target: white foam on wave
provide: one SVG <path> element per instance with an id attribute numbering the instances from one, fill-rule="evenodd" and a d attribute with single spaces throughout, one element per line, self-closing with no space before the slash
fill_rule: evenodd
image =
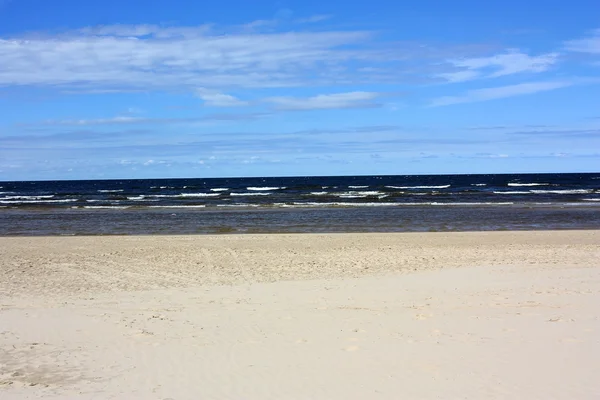
<path id="1" fill-rule="evenodd" d="M 576 189 L 568 190 L 570 189 L 566 189 L 562 190 L 531 190 L 532 193 L 539 194 L 584 194 L 593 193 L 593 189 Z"/>
<path id="2" fill-rule="evenodd" d="M 177 208 L 204 208 L 207 206 L 203 205 L 157 205 L 155 206 L 148 206 L 148 208 L 164 208 L 168 209 Z"/>
<path id="3" fill-rule="evenodd" d="M 216 197 L 220 195 L 219 193 L 180 193 L 182 194 L 164 195 L 146 195 L 143 197 L 150 198 L 183 198 L 204 197 Z"/>
<path id="4" fill-rule="evenodd" d="M 487 184 L 485 183 L 478 183 L 474 184 L 471 184 L 471 186 L 487 186 Z"/>
<path id="5" fill-rule="evenodd" d="M 364 186 L 347 186 L 351 189 L 362 189 L 367 188 L 370 186 L 366 185 Z"/>
<path id="6" fill-rule="evenodd" d="M 218 204 L 217 207 L 239 207 L 237 208 L 244 207 L 260 207 L 260 205 L 258 204 Z"/>
<path id="7" fill-rule="evenodd" d="M 384 195 L 385 193 L 377 191 L 351 191 L 349 192 L 335 193 L 331 193 L 331 195 L 342 198 L 362 198 L 370 196 L 377 196 Z"/>
<path id="8" fill-rule="evenodd" d="M 109 190 L 108 189 L 104 190 L 98 190 L 98 192 L 103 193 L 115 193 L 122 192 L 125 190 L 121 189 L 116 190 L 118 189 L 112 190 L 113 189 Z"/>
<path id="9" fill-rule="evenodd" d="M 245 189 L 252 191 L 264 191 L 281 190 L 286 189 L 286 187 L 248 187 Z"/>
<path id="10" fill-rule="evenodd" d="M 131 207 L 129 206 L 84 206 L 81 208 L 87 209 L 126 209 Z M 75 208 L 79 208 L 81 207 L 73 207 Z"/>
<path id="11" fill-rule="evenodd" d="M 315 202 L 307 202 L 301 203 L 296 201 L 293 205 L 285 204 L 281 207 L 329 207 L 333 206 L 352 207 L 369 207 L 392 206 L 398 206 L 404 203 L 388 202 L 383 202 L 379 203 L 373 202 L 358 203 L 348 202 L 329 202 L 325 203 Z"/>
<path id="12" fill-rule="evenodd" d="M 182 197 L 216 197 L 221 195 L 218 193 L 183 193 L 179 195 Z"/>
<path id="13" fill-rule="evenodd" d="M 15 196 L 6 196 L 2 198 L 0 198 L 0 200 L 38 200 L 49 199 L 54 197 L 53 195 L 49 195 L 29 196 L 17 195 Z"/>
<path id="14" fill-rule="evenodd" d="M 509 195 L 515 195 L 528 194 L 532 194 L 532 192 L 530 191 L 493 191 L 494 194 Z"/>
<path id="15" fill-rule="evenodd" d="M 248 192 L 244 193 L 230 193 L 231 196 L 267 196 L 273 194 L 270 192 Z"/>
<path id="16" fill-rule="evenodd" d="M 59 203 L 75 202 L 79 200 L 77 199 L 56 199 L 52 200 L 0 200 L 0 203 L 5 204 L 38 204 Z"/>
<path id="17" fill-rule="evenodd" d="M 310 192 L 311 195 L 318 196 L 326 195 L 330 192 L 323 191 L 321 192 Z"/>
<path id="18" fill-rule="evenodd" d="M 228 188 L 211 188 L 210 191 L 216 192 L 220 192 L 227 191 L 230 189 Z"/>
<path id="19" fill-rule="evenodd" d="M 551 184 L 547 183 L 508 183 L 507 186 L 514 187 L 521 187 L 540 186 L 548 186 Z"/>
<path id="20" fill-rule="evenodd" d="M 386 188 L 397 189 L 441 189 L 448 188 L 452 185 L 447 184 L 449 185 L 428 186 L 386 186 Z"/>
<path id="21" fill-rule="evenodd" d="M 600 202 L 600 198 L 592 198 L 588 199 L 583 199 L 584 201 L 599 202 Z"/>

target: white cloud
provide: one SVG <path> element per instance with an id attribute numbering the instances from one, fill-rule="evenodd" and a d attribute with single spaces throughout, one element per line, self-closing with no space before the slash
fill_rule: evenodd
<path id="1" fill-rule="evenodd" d="M 370 43 L 372 33 L 364 31 L 281 32 L 272 33 L 214 32 L 208 26 L 191 27 L 160 27 L 153 25 L 114 25 L 87 28 L 55 35 L 36 34 L 25 37 L 0 37 L 0 86 L 25 85 L 58 85 L 70 90 L 120 90 L 189 87 L 277 87 L 300 86 L 312 81 L 329 82 L 333 80 L 355 79 L 362 74 L 353 64 L 377 64 L 400 56 L 373 49 Z M 363 79 L 369 75 L 362 73 Z"/>
<path id="2" fill-rule="evenodd" d="M 221 93 L 217 91 L 205 88 L 200 88 L 196 90 L 197 95 L 203 100 L 206 106 L 219 107 L 231 107 L 244 106 L 248 105 L 248 102 L 242 101 L 233 96 L 227 94 Z"/>
<path id="3" fill-rule="evenodd" d="M 430 105 L 433 107 L 464 103 L 468 103 L 485 101 L 529 94 L 557 89 L 573 85 L 573 82 L 561 81 L 549 82 L 539 82 L 518 84 L 506 86 L 473 90 L 468 91 L 464 94 L 459 96 L 446 96 L 438 98 L 432 101 Z"/>
<path id="4" fill-rule="evenodd" d="M 593 54 L 597 55 L 600 54 L 600 29 L 593 30 L 588 37 L 570 41 L 566 41 L 565 46 L 566 50 L 574 52 Z"/>
<path id="5" fill-rule="evenodd" d="M 265 100 L 274 104 L 277 109 L 286 110 L 303 110 L 326 109 L 368 108 L 377 107 L 381 105 L 373 101 L 382 95 L 380 93 L 355 91 L 357 92 L 351 92 L 323 95 L 319 95 L 312 97 L 303 98 L 293 97 L 272 97 Z"/>
<path id="6" fill-rule="evenodd" d="M 63 92 L 107 93 L 164 90 L 194 90 L 199 87 L 226 91 L 232 88 L 266 88 L 351 85 L 370 83 L 430 82 L 446 73 L 446 79 L 459 80 L 471 79 L 483 70 L 460 65 L 489 50 L 488 46 L 459 45 L 442 47 L 419 43 L 376 40 L 376 32 L 360 30 L 332 30 L 323 25 L 319 31 L 301 29 L 304 23 L 324 21 L 329 16 L 318 15 L 303 19 L 290 19 L 272 24 L 272 20 L 254 21 L 251 30 L 245 25 L 230 27 L 213 26 L 109 25 L 89 27 L 58 33 L 35 33 L 24 36 L 0 36 L 0 86 L 42 86 L 56 88 Z M 445 63 L 451 53 L 454 58 Z"/>
<path id="7" fill-rule="evenodd" d="M 466 58 L 449 60 L 447 61 L 459 70 L 457 71 L 438 74 L 438 76 L 451 82 L 459 82 L 486 77 L 492 78 L 526 72 L 535 73 L 544 72 L 557 62 L 558 58 L 558 53 L 549 53 L 537 56 L 530 56 L 517 50 L 509 50 L 508 52 L 488 57 Z"/>

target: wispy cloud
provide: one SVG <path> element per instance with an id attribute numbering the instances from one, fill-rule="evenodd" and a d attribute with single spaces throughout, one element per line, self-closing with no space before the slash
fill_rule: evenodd
<path id="1" fill-rule="evenodd" d="M 382 105 L 374 101 L 379 97 L 383 95 L 381 93 L 357 91 L 353 92 L 319 95 L 305 98 L 291 97 L 272 97 L 265 100 L 274 104 L 277 109 L 284 110 L 304 110 L 327 109 L 369 108 L 379 107 Z"/>
<path id="2" fill-rule="evenodd" d="M 327 81 L 333 78 L 341 79 L 360 78 L 362 73 L 350 64 L 373 65 L 399 58 L 401 54 L 389 52 L 385 55 L 370 42 L 375 33 L 364 31 L 280 32 L 272 33 L 223 32 L 214 30 L 209 26 L 187 27 L 161 27 L 153 25 L 113 25 L 87 28 L 56 35 L 37 34 L 26 37 L 0 37 L 0 86 L 15 85 L 59 85 L 66 89 L 101 90 L 197 87 L 212 88 L 219 87 L 281 87 L 302 85 L 309 81 Z M 362 79 L 368 78 L 368 74 L 362 74 Z"/>
<path id="3" fill-rule="evenodd" d="M 504 53 L 486 57 L 454 59 L 447 61 L 458 70 L 442 73 L 438 76 L 450 82 L 460 82 L 484 77 L 491 78 L 527 72 L 534 73 L 542 72 L 547 70 L 558 61 L 559 53 L 549 53 L 537 56 L 531 56 L 518 50 L 513 49 Z"/>
<path id="4" fill-rule="evenodd" d="M 152 124 L 184 124 L 200 122 L 217 121 L 230 121 L 253 120 L 270 115 L 267 113 L 244 113 L 242 114 L 211 114 L 195 118 L 150 118 L 127 116 L 120 116 L 96 119 L 51 120 L 42 121 L 41 125 L 54 126 L 83 126 L 106 125 Z"/>
<path id="5" fill-rule="evenodd" d="M 197 96 L 203 100 L 206 106 L 219 107 L 234 107 L 245 106 L 249 104 L 248 102 L 240 100 L 234 96 L 219 92 L 218 91 L 205 88 L 200 88 L 196 90 Z"/>
<path id="6" fill-rule="evenodd" d="M 479 102 L 524 95 L 553 90 L 573 85 L 573 82 L 563 81 L 547 82 L 540 82 L 526 83 L 497 87 L 480 89 L 467 91 L 465 94 L 458 96 L 446 96 L 435 99 L 429 105 L 433 107 L 451 105 L 455 104 Z"/>
<path id="7" fill-rule="evenodd" d="M 593 31 L 586 37 L 574 40 L 568 41 L 565 44 L 565 49 L 569 51 L 575 52 L 592 54 L 596 55 L 600 55 L 600 28 Z"/>
<path id="8" fill-rule="evenodd" d="M 514 73 L 518 71 L 539 71 L 552 63 L 553 55 L 532 56 L 516 51 L 492 57 L 482 57 L 494 46 L 468 44 L 442 46 L 425 43 L 387 41 L 374 31 L 332 29 L 326 25 L 317 25 L 319 29 L 300 29 L 307 24 L 326 20 L 330 16 L 316 15 L 302 19 L 280 18 L 275 25 L 269 20 L 255 21 L 252 25 L 225 27 L 207 24 L 198 26 L 126 25 L 102 25 L 55 33 L 40 32 L 25 35 L 0 37 L 0 86 L 39 86 L 56 88 L 62 91 L 104 93 L 123 91 L 179 90 L 184 89 L 194 91 L 197 87 L 224 92 L 233 88 L 260 88 L 305 87 L 309 85 L 331 85 L 381 83 L 431 82 L 442 77 L 448 80 L 468 80 L 489 72 L 498 75 Z M 233 101 L 223 97 L 214 104 Z"/>

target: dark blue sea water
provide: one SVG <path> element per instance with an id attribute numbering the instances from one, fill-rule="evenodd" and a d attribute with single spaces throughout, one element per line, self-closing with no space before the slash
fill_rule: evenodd
<path id="1" fill-rule="evenodd" d="M 0 182 L 0 235 L 157 234 L 276 232 L 433 231 L 523 229 L 585 229 L 600 228 L 600 173 L 590 174 L 435 175 L 409 176 L 293 177 L 277 178 L 177 179 Z"/>

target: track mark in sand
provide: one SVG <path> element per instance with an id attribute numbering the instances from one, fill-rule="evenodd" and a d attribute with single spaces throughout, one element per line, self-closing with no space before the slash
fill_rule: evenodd
<path id="1" fill-rule="evenodd" d="M 338 309 L 343 310 L 350 310 L 369 311 L 376 312 L 381 311 L 375 309 L 366 307 L 350 306 L 339 306 Z"/>
<path id="2" fill-rule="evenodd" d="M 416 314 L 415 317 L 415 319 L 419 320 L 423 320 L 428 319 L 434 316 L 432 315 L 434 314 Z"/>
<path id="3" fill-rule="evenodd" d="M 75 353 L 75 360 L 70 353 L 65 355 L 68 351 L 46 343 L 27 343 L 18 345 L 6 346 L 0 349 L 0 387 L 34 386 L 47 387 L 74 384 L 82 380 L 87 379 L 81 368 L 78 367 L 79 362 L 78 358 L 79 354 Z"/>
<path id="4" fill-rule="evenodd" d="M 350 346 L 348 346 L 343 349 L 347 352 L 355 352 L 361 349 L 359 348 L 361 347 L 354 345 Z"/>

